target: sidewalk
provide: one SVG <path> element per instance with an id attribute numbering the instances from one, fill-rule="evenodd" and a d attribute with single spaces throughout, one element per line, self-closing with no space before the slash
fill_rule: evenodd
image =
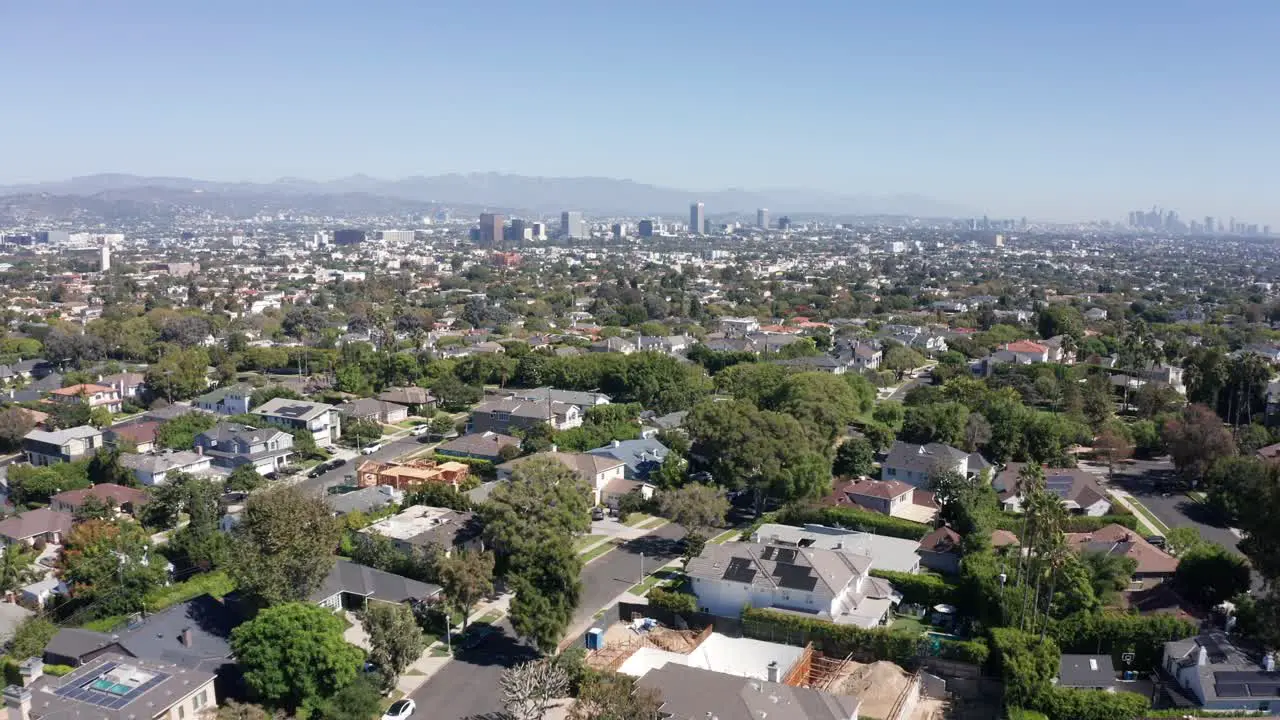
<path id="1" fill-rule="evenodd" d="M 1152 512 L 1126 491 L 1112 487 L 1107 489 L 1114 499 L 1121 505 L 1130 511 L 1137 519 L 1144 532 L 1154 535 L 1166 535 L 1169 530 Z"/>
<path id="2" fill-rule="evenodd" d="M 592 522 L 591 536 L 598 536 L 598 540 L 579 548 L 577 555 L 582 556 L 590 555 L 584 564 L 589 563 L 613 550 L 595 554 L 598 549 L 607 544 L 620 544 L 646 536 L 669 523 L 666 519 L 648 526 L 628 526 L 611 519 Z"/>

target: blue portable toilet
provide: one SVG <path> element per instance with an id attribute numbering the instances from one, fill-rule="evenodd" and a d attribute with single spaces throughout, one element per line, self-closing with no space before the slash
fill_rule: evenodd
<path id="1" fill-rule="evenodd" d="M 587 650 L 602 650 L 604 647 L 604 631 L 600 628 L 592 628 L 587 633 L 585 637 L 586 643 Z"/>

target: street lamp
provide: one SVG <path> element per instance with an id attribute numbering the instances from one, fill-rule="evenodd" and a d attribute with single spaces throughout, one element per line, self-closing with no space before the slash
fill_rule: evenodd
<path id="1" fill-rule="evenodd" d="M 639 556 L 640 558 L 640 571 L 639 582 L 643 583 L 645 577 L 644 568 L 644 554 L 642 551 Z"/>

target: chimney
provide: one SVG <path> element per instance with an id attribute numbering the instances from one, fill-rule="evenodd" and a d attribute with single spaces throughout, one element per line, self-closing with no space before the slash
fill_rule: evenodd
<path id="1" fill-rule="evenodd" d="M 1208 662 L 1207 650 L 1203 645 L 1199 645 L 1197 652 L 1197 666 L 1206 666 Z"/>
<path id="2" fill-rule="evenodd" d="M 615 439 L 611 441 L 611 447 L 616 448 L 620 447 L 620 441 Z"/>
<path id="3" fill-rule="evenodd" d="M 31 715 L 32 693 L 30 689 L 16 685 L 8 685 L 3 692 L 4 702 L 7 709 L 7 720 L 30 720 Z"/>
<path id="4" fill-rule="evenodd" d="M 774 683 L 779 682 L 779 667 L 777 661 L 771 661 L 767 667 L 767 678 L 769 682 Z"/>
<path id="5" fill-rule="evenodd" d="M 195 449 L 196 454 L 203 457 L 204 448 L 201 444 L 196 444 Z"/>
<path id="6" fill-rule="evenodd" d="M 184 647 L 189 648 L 192 646 L 193 640 L 193 635 L 190 627 L 187 627 L 182 630 L 180 638 L 181 643 Z"/>
<path id="7" fill-rule="evenodd" d="M 19 664 L 19 671 L 22 681 L 22 687 L 29 688 L 37 680 L 43 676 L 44 664 L 41 658 L 37 657 L 31 657 Z"/>

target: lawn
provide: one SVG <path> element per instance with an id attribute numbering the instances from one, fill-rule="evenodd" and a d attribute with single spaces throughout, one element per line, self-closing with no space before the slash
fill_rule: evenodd
<path id="1" fill-rule="evenodd" d="M 645 580 L 630 588 L 628 592 L 637 595 L 644 596 L 655 587 L 661 584 L 665 587 L 682 585 L 685 579 L 683 573 L 673 569 L 661 569 L 645 578 Z"/>
<path id="2" fill-rule="evenodd" d="M 606 538 L 608 536 L 596 534 L 589 534 L 576 537 L 573 544 L 575 552 L 581 552 L 588 547 L 597 543 Z"/>
<path id="3" fill-rule="evenodd" d="M 420 425 L 428 423 L 428 421 L 418 418 L 410 418 L 395 424 L 395 427 L 402 429 L 412 429 Z"/>
<path id="4" fill-rule="evenodd" d="M 894 622 L 890 625 L 890 630 L 895 631 L 908 632 L 920 634 L 935 628 L 924 623 L 920 620 L 916 618 L 908 616 L 895 616 Z"/>
<path id="5" fill-rule="evenodd" d="M 615 549 L 616 545 L 616 541 L 610 541 L 602 544 L 585 553 L 581 554 L 581 561 L 584 565 L 597 558 Z"/>
<path id="6" fill-rule="evenodd" d="M 654 529 L 669 523 L 665 518 L 654 517 L 634 527 L 637 527 L 641 529 Z"/>
<path id="7" fill-rule="evenodd" d="M 654 516 L 643 513 L 631 513 L 625 520 L 624 524 L 631 527 L 639 527 L 653 519 Z"/>

